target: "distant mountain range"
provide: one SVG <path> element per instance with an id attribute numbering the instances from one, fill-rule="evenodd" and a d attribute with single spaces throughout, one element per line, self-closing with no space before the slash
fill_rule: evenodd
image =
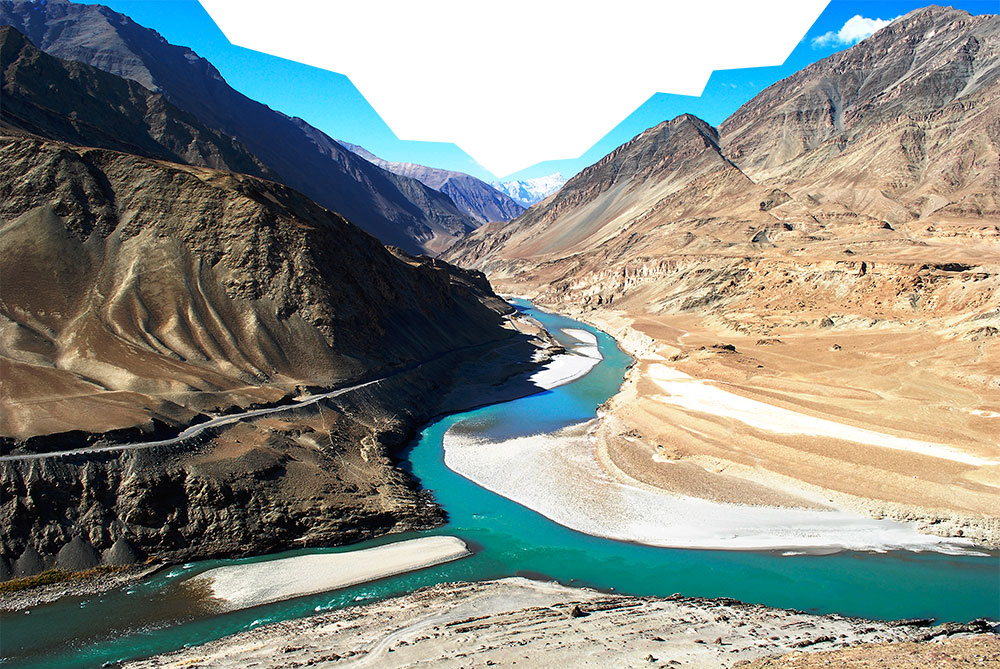
<path id="1" fill-rule="evenodd" d="M 524 212 L 524 207 L 490 185 L 468 174 L 429 167 L 412 163 L 387 161 L 358 145 L 340 141 L 341 145 L 379 167 L 399 175 L 415 179 L 428 186 L 444 193 L 450 197 L 460 209 L 480 223 L 511 220 Z"/>
<path id="2" fill-rule="evenodd" d="M 338 213 L 383 241 L 413 253 L 437 253 L 479 225 L 447 196 L 417 181 L 379 168 L 349 152 L 319 130 L 250 99 L 231 88 L 211 64 L 187 48 L 169 44 L 159 34 L 106 7 L 53 0 L 43 3 L 20 0 L 1 0 L 0 23 L 11 25 L 47 54 L 69 61 L 78 61 L 141 84 L 222 137 L 233 139 L 255 158 L 252 165 L 225 163 L 225 167 L 278 179 Z M 65 98 L 56 104 L 70 104 Z"/>
<path id="3" fill-rule="evenodd" d="M 529 179 L 492 182 L 491 186 L 503 192 L 524 207 L 529 207 L 555 193 L 566 183 L 566 179 L 560 173 Z"/>

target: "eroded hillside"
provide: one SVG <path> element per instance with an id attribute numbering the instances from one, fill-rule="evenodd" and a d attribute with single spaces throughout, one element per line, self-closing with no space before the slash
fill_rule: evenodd
<path id="1" fill-rule="evenodd" d="M 0 290 L 3 455 L 20 455 L 172 436 L 187 424 L 248 405 L 287 402 L 295 395 L 378 380 L 362 389 L 301 408 L 225 426 L 175 446 L 60 457 L 34 456 L 0 463 L 0 576 L 27 575 L 55 566 L 70 570 L 130 563 L 154 555 L 169 559 L 254 553 L 302 545 L 335 544 L 441 522 L 440 511 L 393 462 L 393 454 L 421 423 L 440 412 L 494 399 L 497 386 L 519 371 L 537 347 L 507 324 L 508 305 L 494 296 L 483 275 L 385 248 L 377 240 L 286 186 L 252 177 L 18 135 L 0 137 L 0 258 L 5 269 Z"/>

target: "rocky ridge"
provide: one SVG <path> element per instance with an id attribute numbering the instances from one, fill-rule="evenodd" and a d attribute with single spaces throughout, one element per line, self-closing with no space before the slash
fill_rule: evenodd
<path id="1" fill-rule="evenodd" d="M 24 0 L 0 1 L 0 24 L 12 25 L 36 46 L 56 58 L 85 63 L 109 73 L 135 81 L 196 118 L 202 124 L 241 143 L 281 181 L 327 207 L 338 212 L 379 239 L 413 253 L 437 253 L 478 225 L 458 209 L 449 197 L 412 179 L 386 172 L 355 155 L 300 119 L 293 119 L 231 89 L 213 65 L 187 48 L 170 44 L 157 33 L 106 7 L 57 0 L 41 3 Z"/>

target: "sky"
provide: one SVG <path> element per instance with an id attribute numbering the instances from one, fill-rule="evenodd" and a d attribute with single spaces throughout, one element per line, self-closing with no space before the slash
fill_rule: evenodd
<path id="1" fill-rule="evenodd" d="M 233 88 L 288 115 L 300 117 L 333 137 L 360 145 L 387 160 L 416 163 L 469 173 L 488 181 L 497 178 L 527 178 L 562 172 L 567 179 L 642 131 L 684 113 L 691 113 L 716 126 L 764 88 L 816 61 L 848 47 L 883 23 L 930 3 L 914 1 L 832 0 L 781 66 L 714 71 L 700 97 L 656 93 L 583 154 L 575 158 L 546 161 L 510 175 L 493 175 L 453 143 L 401 141 L 344 74 L 336 73 L 231 45 L 197 0 L 101 0 L 103 4 L 160 33 L 171 43 L 187 46 L 213 63 Z M 964 0 L 950 4 L 974 14 L 997 13 L 997 0 Z M 519 72 L 498 72 L 496 78 L 498 88 L 517 96 Z M 559 68 L 573 63 L 545 63 L 528 76 L 559 76 Z M 336 30 L 331 29 L 331 38 L 336 39 Z"/>

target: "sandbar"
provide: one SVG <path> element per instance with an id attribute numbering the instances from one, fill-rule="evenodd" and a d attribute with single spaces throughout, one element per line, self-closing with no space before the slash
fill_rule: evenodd
<path id="1" fill-rule="evenodd" d="M 561 330 L 581 343 L 572 346 L 567 353 L 557 355 L 540 370 L 531 375 L 528 380 L 540 388 L 551 389 L 564 385 L 583 377 L 604 359 L 599 350 L 597 337 L 586 330 L 571 328 Z"/>
<path id="2" fill-rule="evenodd" d="M 337 553 L 320 553 L 214 568 L 192 577 L 188 582 L 194 586 L 206 586 L 214 599 L 221 603 L 223 610 L 235 610 L 351 586 L 449 562 L 470 555 L 471 551 L 461 539 L 451 536 L 427 536 L 366 549 Z"/>

